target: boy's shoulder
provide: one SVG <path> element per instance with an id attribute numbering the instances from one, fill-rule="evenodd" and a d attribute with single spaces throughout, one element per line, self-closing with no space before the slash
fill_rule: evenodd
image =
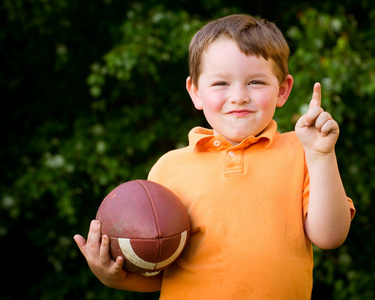
<path id="1" fill-rule="evenodd" d="M 298 146 L 298 145 L 302 147 L 302 145 L 299 140 L 297 136 L 295 131 L 291 131 L 287 132 L 281 133 L 278 132 L 276 133 L 273 141 L 272 144 L 276 144 L 277 146 L 279 143 L 286 144 L 284 143 L 291 144 Z"/>
<path id="2" fill-rule="evenodd" d="M 192 152 L 189 146 L 185 146 L 187 147 L 180 148 L 167 152 L 158 159 L 149 172 L 148 179 L 152 181 L 156 181 L 163 184 L 163 178 L 171 176 L 171 174 L 175 174 L 176 169 L 180 168 L 182 163 L 186 163 L 189 160 L 187 156 Z"/>
<path id="3" fill-rule="evenodd" d="M 295 157 L 304 156 L 304 149 L 295 131 L 288 131 L 290 132 L 280 133 L 276 133 L 274 138 L 269 148 L 270 149 L 274 151 L 271 151 L 277 154 L 277 155 L 281 155 L 284 157 Z"/>

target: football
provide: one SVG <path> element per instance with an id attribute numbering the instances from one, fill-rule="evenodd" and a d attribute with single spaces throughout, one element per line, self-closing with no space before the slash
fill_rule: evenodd
<path id="1" fill-rule="evenodd" d="M 97 212 L 96 219 L 101 222 L 101 235 L 108 235 L 110 239 L 110 255 L 114 259 L 121 255 L 125 260 L 124 269 L 147 276 L 153 276 L 169 266 L 179 258 L 187 244 L 190 232 L 190 221 L 186 208 L 175 194 L 165 187 L 157 183 L 146 180 L 134 180 L 119 185 L 108 194 L 101 203 Z"/>

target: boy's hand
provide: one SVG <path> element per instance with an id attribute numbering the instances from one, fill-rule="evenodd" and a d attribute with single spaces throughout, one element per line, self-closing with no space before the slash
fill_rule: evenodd
<path id="1" fill-rule="evenodd" d="M 124 261 L 123 257 L 118 257 L 116 261 L 112 260 L 109 254 L 109 237 L 105 235 L 101 238 L 100 229 L 100 221 L 93 220 L 91 223 L 88 235 L 87 242 L 83 237 L 78 234 L 74 236 L 74 239 L 83 255 L 84 255 L 90 268 L 102 283 L 110 287 L 114 287 L 119 286 L 126 276 L 126 271 L 122 268 Z"/>
<path id="2" fill-rule="evenodd" d="M 321 88 L 320 83 L 315 83 L 313 91 L 312 99 L 310 103 L 308 112 L 297 121 L 295 128 L 296 133 L 306 152 L 310 152 L 316 154 L 327 154 L 333 152 L 339 133 L 339 127 L 336 121 L 332 118 L 330 114 L 324 111 L 321 107 Z"/>

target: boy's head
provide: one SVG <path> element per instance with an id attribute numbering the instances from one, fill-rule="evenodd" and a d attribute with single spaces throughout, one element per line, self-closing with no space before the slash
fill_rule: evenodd
<path id="1" fill-rule="evenodd" d="M 274 115 L 276 107 L 282 107 L 286 101 L 293 85 L 293 78 L 288 72 L 288 65 L 289 48 L 283 36 L 276 26 L 265 21 L 259 21 L 250 16 L 244 15 L 232 15 L 209 23 L 205 26 L 193 37 L 190 48 L 190 74 L 186 82 L 186 87 L 196 108 L 203 111 L 207 121 L 213 129 L 215 135 L 221 135 L 234 146 L 250 136 L 257 136 L 269 125 Z"/>
<path id="2" fill-rule="evenodd" d="M 290 52 L 289 47 L 283 35 L 274 23 L 263 20 L 259 20 L 249 15 L 231 15 L 208 23 L 197 32 L 191 41 L 189 49 L 189 65 L 191 81 L 194 85 L 198 86 L 198 79 L 202 71 L 202 59 L 203 53 L 211 43 L 220 37 L 226 37 L 234 40 L 241 51 L 247 55 L 251 55 L 260 56 L 267 60 L 274 60 L 274 71 L 280 84 L 283 82 L 288 74 L 288 60 Z"/>

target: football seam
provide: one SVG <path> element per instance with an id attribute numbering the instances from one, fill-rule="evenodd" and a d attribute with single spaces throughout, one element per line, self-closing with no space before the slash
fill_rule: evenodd
<path id="1" fill-rule="evenodd" d="M 142 181 L 138 180 L 138 181 L 141 185 L 145 191 L 148 197 L 149 201 L 150 202 L 152 207 L 152 211 L 154 215 L 155 223 L 156 221 L 156 226 L 158 234 L 158 255 L 157 260 L 158 262 L 161 254 L 161 246 L 159 238 L 161 237 L 161 234 L 157 217 L 155 211 L 154 203 L 153 202 L 151 196 L 148 191 L 146 187 L 143 183 Z"/>
<path id="2" fill-rule="evenodd" d="M 163 261 L 156 260 L 158 262 L 153 262 L 147 261 L 138 256 L 138 255 L 134 250 L 131 244 L 131 239 L 119 239 L 119 244 L 122 251 L 128 261 L 133 264 L 142 269 L 147 270 L 160 270 L 166 267 L 176 260 L 182 253 L 183 249 L 186 247 L 187 241 L 189 237 L 189 232 L 186 230 L 180 234 L 180 239 L 179 244 L 177 248 L 172 255 Z M 128 257 L 125 253 L 131 254 Z"/>

